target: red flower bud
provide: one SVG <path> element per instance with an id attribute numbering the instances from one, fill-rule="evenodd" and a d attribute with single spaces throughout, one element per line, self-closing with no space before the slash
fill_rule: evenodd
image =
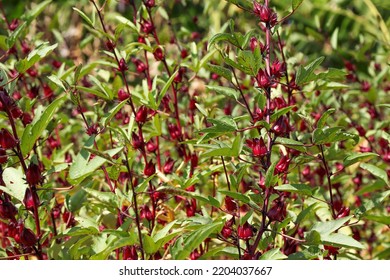
<path id="1" fill-rule="evenodd" d="M 138 256 L 137 251 L 135 246 L 125 246 L 123 250 L 123 260 L 138 260 Z"/>
<path id="2" fill-rule="evenodd" d="M 9 131 L 3 128 L 0 131 L 0 146 L 4 149 L 12 149 L 16 147 L 17 145 L 17 141 Z"/>
<path id="3" fill-rule="evenodd" d="M 23 227 L 21 231 L 20 232 L 20 243 L 26 246 L 30 247 L 34 245 L 37 241 L 37 237 L 36 236 L 32 231 L 33 230 L 28 229 Z"/>
<path id="4" fill-rule="evenodd" d="M 287 156 L 282 156 L 282 157 L 276 165 L 275 168 L 275 174 L 279 174 L 287 172 L 289 165 L 289 164 L 291 161 L 291 159 Z"/>
<path id="5" fill-rule="evenodd" d="M 23 201 L 24 206 L 25 204 L 26 209 L 33 212 L 34 210 L 34 205 L 37 205 L 37 207 L 40 203 L 39 198 L 35 190 L 33 191 L 32 192 L 30 188 L 27 188 L 25 194 Z"/>
<path id="6" fill-rule="evenodd" d="M 155 5 L 155 0 L 146 0 L 145 2 L 145 6 L 149 8 L 153 8 Z"/>
<path id="7" fill-rule="evenodd" d="M 187 199 L 185 202 L 185 206 L 187 217 L 190 217 L 195 216 L 197 205 L 196 201 L 197 200 L 193 199 L 192 198 L 190 203 Z"/>
<path id="8" fill-rule="evenodd" d="M 280 201 L 275 202 L 274 200 L 273 206 L 270 209 L 267 214 L 268 218 L 272 221 L 277 221 L 282 222 L 285 218 L 287 213 L 286 210 L 286 206 L 284 202 L 279 200 Z"/>
<path id="9" fill-rule="evenodd" d="M 131 96 L 123 89 L 119 89 L 118 92 L 118 99 L 119 101 L 123 101 L 129 98 Z"/>
<path id="10" fill-rule="evenodd" d="M 142 219 L 146 219 L 146 220 L 150 221 L 154 219 L 154 217 L 153 213 L 152 213 L 147 205 L 142 205 L 144 206 L 141 206 L 140 214 L 140 218 Z"/>
<path id="11" fill-rule="evenodd" d="M 344 207 L 343 205 L 339 211 L 336 217 L 336 219 L 338 219 L 348 216 L 350 213 L 350 208 L 348 207 Z"/>
<path id="12" fill-rule="evenodd" d="M 180 130 L 177 125 L 171 123 L 169 124 L 168 125 L 168 130 L 172 139 L 174 140 L 176 139 L 180 139 L 182 135 Z"/>
<path id="13" fill-rule="evenodd" d="M 124 58 L 121 58 L 119 62 L 119 65 L 118 70 L 121 72 L 125 72 L 127 69 L 128 71 L 128 67 Z"/>
<path id="14" fill-rule="evenodd" d="M 163 172 L 166 174 L 170 174 L 172 173 L 175 162 L 172 158 L 169 157 L 165 163 L 163 168 Z"/>
<path id="15" fill-rule="evenodd" d="M 144 175 L 148 177 L 149 177 L 155 174 L 156 170 L 155 169 L 155 165 L 152 161 L 151 159 L 145 166 L 144 171 Z"/>
<path id="16" fill-rule="evenodd" d="M 183 59 L 187 57 L 188 55 L 188 51 L 186 49 L 182 49 L 181 52 L 181 58 Z"/>
<path id="17" fill-rule="evenodd" d="M 144 33 L 149 34 L 153 32 L 154 28 L 153 24 L 150 22 L 145 20 L 143 23 L 142 25 L 141 23 L 141 28 Z"/>
<path id="18" fill-rule="evenodd" d="M 141 106 L 137 112 L 135 118 L 136 121 L 140 123 L 145 123 L 147 119 L 148 114 L 148 110 L 147 107 L 143 106 Z"/>
<path id="19" fill-rule="evenodd" d="M 231 213 L 236 212 L 238 208 L 238 204 L 232 197 L 228 196 L 226 196 L 224 202 L 225 200 L 225 207 L 227 211 Z"/>
<path id="20" fill-rule="evenodd" d="M 8 201 L 4 201 L 0 199 L 0 218 L 6 220 L 15 220 L 15 216 L 17 213 L 18 212 L 16 208 L 12 203 Z"/>
<path id="21" fill-rule="evenodd" d="M 134 131 L 132 134 L 132 144 L 135 150 L 136 149 L 143 149 L 144 145 L 144 144 L 141 140 L 139 136 Z"/>
<path id="22" fill-rule="evenodd" d="M 191 252 L 190 257 L 191 260 L 196 260 L 201 256 L 197 249 L 195 249 L 195 250 Z"/>
<path id="23" fill-rule="evenodd" d="M 115 45 L 111 40 L 107 40 L 105 43 L 106 47 L 109 51 L 113 51 L 115 47 Z"/>
<path id="24" fill-rule="evenodd" d="M 277 21 L 277 17 L 276 13 L 272 11 L 273 10 L 268 7 L 260 4 L 255 1 L 253 3 L 253 12 L 261 19 L 259 20 L 265 23 L 269 23 L 271 27 L 275 25 Z"/>
<path id="25" fill-rule="evenodd" d="M 258 139 L 259 138 L 255 138 L 252 140 L 246 140 L 246 142 L 249 148 L 251 148 L 253 153 L 253 156 L 257 157 L 258 156 L 265 156 L 267 153 L 267 148 L 262 138 Z"/>
<path id="26" fill-rule="evenodd" d="M 259 87 L 265 89 L 270 87 L 271 85 L 271 80 L 267 73 L 264 70 L 260 69 L 257 75 L 256 80 L 258 84 Z"/>
<path id="27" fill-rule="evenodd" d="M 251 225 L 247 222 L 244 223 L 246 224 L 238 226 L 237 233 L 239 238 L 243 240 L 249 240 L 253 235 L 253 230 Z"/>
<path id="28" fill-rule="evenodd" d="M 154 57 L 157 61 L 160 61 L 164 59 L 164 53 L 161 47 L 157 47 L 154 51 L 153 53 Z"/>
<path id="29" fill-rule="evenodd" d="M 140 60 L 135 58 L 134 59 L 133 57 L 132 62 L 135 64 L 137 72 L 140 73 L 141 73 L 145 72 L 147 68 L 145 64 Z"/>
<path id="30" fill-rule="evenodd" d="M 279 61 L 280 60 L 276 60 L 272 63 L 271 68 L 271 74 L 277 78 L 278 78 L 282 77 L 285 73 L 286 69 L 285 64 Z"/>
<path id="31" fill-rule="evenodd" d="M 31 163 L 28 168 L 26 172 L 26 180 L 29 185 L 32 186 L 36 185 L 40 183 L 42 178 L 41 177 L 41 171 L 39 166 L 33 163 Z"/>
<path id="32" fill-rule="evenodd" d="M 15 106 L 11 108 L 10 111 L 11 114 L 14 119 L 20 118 L 23 114 L 23 112 L 19 107 Z"/>
<path id="33" fill-rule="evenodd" d="M 250 48 L 252 52 L 254 52 L 256 48 L 257 48 L 259 47 L 259 43 L 257 38 L 256 37 L 252 37 L 250 40 Z"/>
<path id="34" fill-rule="evenodd" d="M 151 138 L 146 144 L 146 148 L 148 152 L 152 153 L 156 151 L 158 147 L 156 143 L 155 144 Z"/>
<path id="35" fill-rule="evenodd" d="M 21 118 L 23 125 L 27 126 L 29 124 L 32 122 L 32 118 L 30 114 L 26 112 L 24 113 L 23 114 Z"/>
<path id="36" fill-rule="evenodd" d="M 9 30 L 12 31 L 14 31 L 19 25 L 19 20 L 17 19 L 13 19 L 9 26 Z"/>

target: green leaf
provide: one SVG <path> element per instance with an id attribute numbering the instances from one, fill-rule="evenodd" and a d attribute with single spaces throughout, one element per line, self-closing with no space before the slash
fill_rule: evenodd
<path id="1" fill-rule="evenodd" d="M 44 110 L 42 114 L 36 114 L 32 122 L 26 126 L 21 139 L 21 149 L 23 156 L 27 155 L 32 149 L 36 141 L 41 137 L 43 132 L 46 128 L 50 121 L 52 121 L 53 117 L 55 113 L 62 104 L 67 97 L 63 96 L 55 100 Z"/>
<path id="2" fill-rule="evenodd" d="M 271 187 L 273 183 L 273 179 L 275 178 L 274 173 L 275 167 L 277 163 L 277 161 L 276 161 L 271 164 L 271 165 L 268 169 L 266 173 L 265 180 L 265 186 L 267 187 Z"/>
<path id="3" fill-rule="evenodd" d="M 238 100 L 240 96 L 240 92 L 232 88 L 221 86 L 217 86 L 207 85 L 206 88 L 210 91 L 214 91 L 218 94 L 221 94 L 225 96 L 233 99 Z"/>
<path id="4" fill-rule="evenodd" d="M 118 113 L 127 102 L 127 100 L 124 100 L 114 107 L 101 119 L 101 123 L 106 127 L 110 122 L 114 116 Z"/>
<path id="5" fill-rule="evenodd" d="M 110 254 L 112 252 L 117 249 L 125 246 L 129 246 L 133 245 L 137 242 L 137 238 L 134 234 L 130 233 L 128 236 L 124 237 L 116 237 L 107 245 L 106 249 L 91 257 L 91 260 L 106 260 Z"/>
<path id="6" fill-rule="evenodd" d="M 280 260 L 285 259 L 288 257 L 281 252 L 280 253 L 280 248 L 274 248 L 266 252 L 262 255 L 261 254 L 260 260 Z"/>
<path id="7" fill-rule="evenodd" d="M 330 234 L 331 233 L 335 231 L 345 224 L 348 221 L 352 218 L 352 216 L 349 216 L 345 217 L 335 220 L 323 222 L 319 222 L 313 225 L 314 226 L 310 229 L 313 230 L 314 230 L 320 233 L 322 235 L 321 236 Z"/>
<path id="8" fill-rule="evenodd" d="M 37 17 L 43 12 L 47 5 L 48 5 L 53 1 L 51 0 L 47 0 L 45 1 L 44 1 L 35 6 L 34 9 L 31 10 L 26 13 L 24 17 L 28 24 L 29 24 Z"/>
<path id="9" fill-rule="evenodd" d="M 390 216 L 385 216 L 381 215 L 383 216 L 373 215 L 364 215 L 364 219 L 373 221 L 386 225 L 388 225 L 389 227 L 390 223 Z"/>
<path id="10" fill-rule="evenodd" d="M 298 85 L 302 85 L 309 82 L 314 80 L 316 76 L 314 73 L 314 72 L 319 66 L 323 61 L 326 58 L 324 57 L 323 56 L 316 59 L 306 66 L 304 67 L 300 66 L 298 69 L 296 79 L 296 84 Z"/>
<path id="11" fill-rule="evenodd" d="M 211 38 L 210 39 L 208 45 L 208 50 L 214 44 L 222 41 L 223 42 L 228 42 L 232 44 L 237 47 L 240 47 L 240 41 L 239 43 L 237 39 L 233 34 L 223 33 L 217 33 Z"/>
<path id="12" fill-rule="evenodd" d="M 21 169 L 16 169 L 12 167 L 7 167 L 9 168 L 5 168 L 2 174 L 2 178 L 5 184 L 5 186 L 0 186 L 0 190 L 1 190 L 7 193 L 11 196 L 15 198 L 20 201 L 23 201 L 25 194 L 26 190 L 28 187 L 27 183 L 26 185 L 25 177 Z"/>
<path id="13" fill-rule="evenodd" d="M 278 118 L 286 114 L 290 111 L 296 106 L 294 104 L 293 106 L 289 106 L 281 109 L 273 113 L 270 118 L 270 122 L 276 121 Z"/>
<path id="14" fill-rule="evenodd" d="M 363 163 L 361 163 L 360 166 L 362 169 L 366 170 L 375 176 L 381 179 L 389 186 L 388 176 L 387 175 L 386 171 L 378 167 L 371 164 Z"/>
<path id="15" fill-rule="evenodd" d="M 40 45 L 30 52 L 28 56 L 22 60 L 18 61 L 15 66 L 16 70 L 20 73 L 22 74 L 24 73 L 36 63 L 45 57 L 55 49 L 58 45 L 57 43 L 53 45 L 47 45 L 50 43 L 46 42 Z"/>
<path id="16" fill-rule="evenodd" d="M 294 11 L 300 6 L 303 1 L 304 0 L 292 0 L 292 10 Z"/>
<path id="17" fill-rule="evenodd" d="M 242 202 L 246 204 L 248 204 L 250 201 L 249 197 L 246 195 L 241 193 L 230 191 L 224 190 L 220 190 L 217 192 L 224 194 L 224 195 L 232 197 L 232 198 Z"/>
<path id="18" fill-rule="evenodd" d="M 237 58 L 237 63 L 239 64 L 246 74 L 253 76 L 257 76 L 258 72 L 262 65 L 262 61 L 260 56 L 256 57 L 254 53 L 251 52 L 253 51 L 240 51 Z"/>
<path id="19" fill-rule="evenodd" d="M 8 48 L 9 49 L 13 47 L 18 38 L 19 38 L 26 27 L 27 26 L 27 22 L 24 22 L 18 26 L 10 35 L 6 40 L 6 41 Z"/>
<path id="20" fill-rule="evenodd" d="M 80 183 L 82 180 L 91 174 L 97 169 L 105 163 L 107 159 L 97 156 L 90 160 L 91 153 L 83 147 L 70 167 L 69 172 L 69 176 L 68 178 L 71 183 L 76 184 Z M 112 157 L 121 151 L 125 147 L 121 147 L 114 149 L 105 151 L 106 154 Z M 85 148 L 93 148 L 95 136 L 91 136 L 85 143 Z"/>
<path id="21" fill-rule="evenodd" d="M 303 184 L 282 184 L 284 185 L 276 186 L 275 189 L 280 191 L 296 193 L 310 196 L 311 194 L 312 196 L 312 189 L 309 185 Z"/>
<path id="22" fill-rule="evenodd" d="M 220 146 L 222 145 L 216 146 L 218 145 L 213 145 L 211 149 L 200 155 L 203 157 L 223 156 L 227 156 L 231 157 L 239 155 L 242 147 L 241 142 L 241 138 L 238 134 L 235 138 L 233 143 L 231 147 L 228 146 L 224 147 Z"/>
<path id="23" fill-rule="evenodd" d="M 177 260 L 183 260 L 189 257 L 192 251 L 195 249 L 206 239 L 213 233 L 217 233 L 221 231 L 224 224 L 222 221 L 216 221 L 216 222 L 209 224 L 204 225 L 193 231 L 183 238 L 183 245 L 176 244 L 182 249 L 177 251 L 177 254 L 173 255 L 173 258 Z"/>
<path id="24" fill-rule="evenodd" d="M 158 96 L 157 101 L 157 106 L 159 106 L 160 105 L 162 100 L 172 83 L 178 72 L 178 70 L 176 70 L 171 76 L 167 82 L 165 84 Z"/>
<path id="25" fill-rule="evenodd" d="M 88 194 L 101 202 L 106 204 L 110 206 L 116 207 L 118 203 L 117 197 L 114 193 L 110 192 L 104 192 L 96 190 L 89 188 L 84 188 L 84 191 Z"/>
<path id="26" fill-rule="evenodd" d="M 316 202 L 305 208 L 299 213 L 296 219 L 295 224 L 300 224 L 308 215 L 313 214 L 314 214 L 316 209 L 315 208 L 320 204 Z"/>
<path id="27" fill-rule="evenodd" d="M 211 72 L 218 74 L 218 75 L 223 77 L 230 81 L 232 80 L 232 74 L 231 70 L 221 66 L 208 63 L 206 68 Z"/>
<path id="28" fill-rule="evenodd" d="M 325 235 L 321 235 L 322 242 L 327 245 L 330 245 L 336 247 L 343 247 L 359 249 L 364 249 L 364 246 L 359 242 L 354 239 L 350 236 L 345 235 L 340 233 L 332 233 L 334 234 Z"/>
<path id="29" fill-rule="evenodd" d="M 289 148 L 293 149 L 303 152 L 307 151 L 306 150 L 306 148 L 305 148 L 303 143 L 300 142 L 289 138 L 277 137 L 275 141 L 276 144 L 280 144 Z"/>
<path id="30" fill-rule="evenodd" d="M 158 244 L 155 243 L 152 237 L 147 234 L 143 234 L 142 238 L 143 240 L 143 247 L 146 253 L 150 255 L 156 253 L 159 249 Z"/>
<path id="31" fill-rule="evenodd" d="M 379 155 L 375 153 L 368 152 L 366 153 L 354 153 L 350 155 L 347 156 L 343 161 L 343 166 L 346 167 L 347 167 L 354 164 L 358 162 L 362 162 L 371 159 L 372 157 L 376 157 L 379 156 Z"/>
<path id="32" fill-rule="evenodd" d="M 53 75 L 49 76 L 47 78 L 56 85 L 65 91 L 66 91 L 66 89 L 63 83 L 57 76 Z"/>
<path id="33" fill-rule="evenodd" d="M 92 21 L 84 12 L 74 7 L 73 6 L 73 10 L 75 10 L 82 18 L 86 23 L 89 26 L 94 29 L 94 25 Z"/>
<path id="34" fill-rule="evenodd" d="M 234 132 L 238 129 L 237 125 L 234 120 L 231 116 L 224 116 L 219 119 L 215 119 L 209 118 L 206 120 L 210 122 L 215 125 L 214 126 L 203 129 L 198 132 L 209 133 L 219 133 Z"/>
<path id="35" fill-rule="evenodd" d="M 335 109 L 333 108 L 328 109 L 324 114 L 323 112 L 323 114 L 317 123 L 317 128 L 321 128 L 320 129 L 324 127 L 328 118 L 331 114 L 335 112 Z"/>
<path id="36" fill-rule="evenodd" d="M 326 127 L 324 128 L 318 128 L 314 130 L 312 138 L 314 144 L 321 144 L 330 143 L 347 140 L 354 140 L 355 144 L 356 145 L 359 141 L 359 136 L 356 134 L 349 133 L 344 131 L 343 127 Z"/>

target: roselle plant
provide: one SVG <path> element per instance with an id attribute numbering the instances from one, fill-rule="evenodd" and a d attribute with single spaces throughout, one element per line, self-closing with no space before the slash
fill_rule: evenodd
<path id="1" fill-rule="evenodd" d="M 389 143 L 388 92 L 390 88 L 388 58 L 390 43 L 387 11 L 382 11 L 370 0 L 352 4 L 348 1 L 211 0 L 207 1 L 54 1 L 47 0 L 25 5 L 24 0 L 12 6 L 6 1 L 0 1 L 2 19 L 0 87 L 0 259 L 148 259 L 389 259 Z"/>

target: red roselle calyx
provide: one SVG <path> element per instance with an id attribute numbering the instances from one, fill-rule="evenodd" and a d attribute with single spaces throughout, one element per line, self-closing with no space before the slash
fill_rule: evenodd
<path id="1" fill-rule="evenodd" d="M 156 151 L 158 147 L 156 143 L 155 144 L 151 138 L 146 144 L 146 148 L 148 152 L 152 153 Z"/>
<path id="2" fill-rule="evenodd" d="M 37 241 L 37 239 L 36 235 L 32 232 L 33 231 L 24 227 L 22 227 L 20 231 L 20 243 L 21 243 L 26 246 L 30 247 L 34 245 Z"/>
<path id="3" fill-rule="evenodd" d="M 282 156 L 282 157 L 276 165 L 275 168 L 275 173 L 278 174 L 284 173 L 287 172 L 289 165 L 291 161 L 291 159 L 287 156 Z"/>
<path id="4" fill-rule="evenodd" d="M 128 67 L 124 58 L 121 58 L 119 62 L 118 69 L 120 72 L 124 72 L 129 69 L 128 68 Z"/>
<path id="5" fill-rule="evenodd" d="M 253 12 L 259 17 L 261 22 L 267 23 L 272 27 L 276 24 L 277 20 L 277 16 L 275 12 L 273 12 L 273 10 L 265 5 L 262 5 L 255 1 L 253 3 Z"/>
<path id="6" fill-rule="evenodd" d="M 131 96 L 123 89 L 119 89 L 118 92 L 118 99 L 119 101 L 123 101 L 129 98 Z"/>
<path id="7" fill-rule="evenodd" d="M 172 140 L 179 139 L 180 139 L 182 135 L 180 130 L 177 125 L 171 123 L 169 124 L 168 125 L 168 130 L 172 139 Z"/>
<path id="8" fill-rule="evenodd" d="M 160 61 L 164 59 L 164 53 L 161 47 L 157 47 L 153 53 L 154 57 L 157 61 Z"/>
<path id="9" fill-rule="evenodd" d="M 6 220 L 15 220 L 15 215 L 17 214 L 17 210 L 15 206 L 9 201 L 3 201 L 1 198 L 0 201 L 0 218 Z"/>
<path id="10" fill-rule="evenodd" d="M 149 8 L 153 8 L 155 5 L 155 0 L 147 0 L 143 3 L 145 3 L 145 6 Z"/>
<path id="11" fill-rule="evenodd" d="M 148 110 L 147 107 L 143 106 L 141 106 L 137 112 L 135 118 L 136 121 L 140 123 L 145 123 L 147 119 L 148 114 Z"/>
<path id="12" fill-rule="evenodd" d="M 132 134 L 132 145 L 134 148 L 135 149 L 143 149 L 144 145 L 144 144 L 143 140 L 142 142 L 139 136 L 134 131 Z"/>
<path id="13" fill-rule="evenodd" d="M 147 67 L 141 60 L 134 58 L 133 57 L 132 62 L 135 64 L 137 72 L 140 73 L 142 73 L 146 71 Z"/>
<path id="14" fill-rule="evenodd" d="M 123 260 L 138 260 L 138 256 L 137 251 L 135 246 L 125 246 L 123 250 Z"/>
<path id="15" fill-rule="evenodd" d="M 40 183 L 42 178 L 41 177 L 41 172 L 40 168 L 37 164 L 33 163 L 31 163 L 28 168 L 26 172 L 26 179 L 27 183 L 31 186 L 34 186 Z"/>
<path id="16" fill-rule="evenodd" d="M 7 130 L 3 128 L 0 131 L 0 146 L 4 149 L 12 149 L 16 147 L 18 142 L 17 141 L 11 133 Z"/>
<path id="17" fill-rule="evenodd" d="M 236 212 L 238 208 L 238 203 L 231 197 L 230 196 L 226 196 L 225 199 L 225 207 L 227 211 L 233 213 L 231 212 Z"/>
<path id="18" fill-rule="evenodd" d="M 277 221 L 282 222 L 286 216 L 287 212 L 286 211 L 286 206 L 284 202 L 280 200 L 277 200 L 279 201 L 273 203 L 273 205 L 270 209 L 267 214 L 268 218 L 272 221 Z"/>
<path id="19" fill-rule="evenodd" d="M 23 201 L 24 206 L 25 204 L 26 209 L 33 212 L 34 210 L 34 205 L 38 205 L 37 206 L 40 204 L 38 195 L 37 194 L 35 190 L 32 191 L 30 188 L 27 188 L 25 194 Z"/>
<path id="20" fill-rule="evenodd" d="M 237 231 L 238 237 L 243 240 L 249 240 L 253 235 L 253 230 L 251 225 L 247 222 L 246 222 L 242 225 L 238 226 Z"/>
<path id="21" fill-rule="evenodd" d="M 252 149 L 253 156 L 257 157 L 260 156 L 264 156 L 266 155 L 268 151 L 263 139 L 261 138 L 255 138 L 251 140 L 246 140 L 248 147 Z"/>
<path id="22" fill-rule="evenodd" d="M 154 217 L 153 213 L 152 213 L 147 205 L 143 205 L 142 207 L 141 205 L 140 213 L 140 217 L 141 219 L 145 219 L 149 221 L 153 220 L 154 218 Z"/>
<path id="23" fill-rule="evenodd" d="M 144 170 L 144 175 L 148 177 L 149 177 L 155 174 L 156 170 L 155 169 L 155 165 L 152 161 L 151 159 L 148 163 L 146 163 Z"/>
<path id="24" fill-rule="evenodd" d="M 171 158 L 169 157 L 165 163 L 163 168 L 163 172 L 166 174 L 171 174 L 173 171 L 173 169 L 175 161 Z"/>

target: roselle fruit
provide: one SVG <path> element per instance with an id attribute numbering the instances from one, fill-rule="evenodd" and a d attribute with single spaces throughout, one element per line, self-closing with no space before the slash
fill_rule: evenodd
<path id="1" fill-rule="evenodd" d="M 236 212 L 238 208 L 238 204 L 232 197 L 228 196 L 226 196 L 224 202 L 225 200 L 225 207 L 227 211 L 233 213 L 231 212 Z"/>
<path id="2" fill-rule="evenodd" d="M 27 188 L 25 194 L 23 201 L 24 206 L 25 204 L 26 209 L 33 212 L 34 210 L 34 205 L 37 205 L 37 207 L 40 203 L 39 198 L 35 190 L 32 191 L 30 188 Z"/>
<path id="3" fill-rule="evenodd" d="M 3 128 L 0 131 L 0 145 L 3 149 L 7 150 L 8 149 L 12 149 L 16 147 L 18 143 L 17 141 L 11 133 L 7 130 Z"/>
<path id="4" fill-rule="evenodd" d="M 15 215 L 17 214 L 17 210 L 15 206 L 9 201 L 4 201 L 0 199 L 0 218 L 6 220 L 15 220 Z"/>
<path id="5" fill-rule="evenodd" d="M 123 101 L 129 98 L 131 96 L 123 89 L 119 89 L 118 92 L 118 99 L 119 101 Z"/>
<path id="6" fill-rule="evenodd" d="M 37 238 L 35 234 L 31 230 L 24 227 L 23 228 L 20 232 L 20 243 L 28 247 L 30 247 L 37 243 Z"/>
<path id="7" fill-rule="evenodd" d="M 249 240 L 253 235 L 253 230 L 251 225 L 247 222 L 246 222 L 242 225 L 238 226 L 237 230 L 237 234 L 240 239 L 245 240 Z"/>
<path id="8" fill-rule="evenodd" d="M 272 221 L 277 221 L 282 222 L 285 218 L 287 214 L 286 210 L 286 206 L 284 202 L 280 200 L 278 201 L 273 203 L 273 205 L 269 210 L 267 214 L 268 218 Z"/>
<path id="9" fill-rule="evenodd" d="M 31 162 L 26 172 L 26 179 L 27 183 L 31 186 L 34 186 L 40 183 L 42 179 L 40 167 L 36 164 Z"/>
<path id="10" fill-rule="evenodd" d="M 144 144 L 143 140 L 142 142 L 139 136 L 134 132 L 132 132 L 132 145 L 134 148 L 135 149 L 143 149 L 144 145 Z"/>
<path id="11" fill-rule="evenodd" d="M 171 174 L 173 171 L 173 169 L 175 161 L 171 158 L 169 157 L 165 163 L 163 168 L 163 172 L 166 174 Z"/>
<path id="12" fill-rule="evenodd" d="M 260 156 L 264 156 L 266 155 L 268 151 L 263 139 L 262 138 L 258 139 L 259 138 L 255 138 L 251 140 L 246 140 L 248 147 L 252 149 L 253 156 L 257 157 Z"/>
<path id="13" fill-rule="evenodd" d="M 149 177 L 155 174 L 156 170 L 155 168 L 155 164 L 154 164 L 151 159 L 145 166 L 144 171 L 144 175 L 148 177 Z"/>
<path id="14" fill-rule="evenodd" d="M 153 220 L 154 218 L 154 217 L 153 213 L 152 213 L 147 205 L 143 205 L 142 207 L 141 205 L 140 213 L 140 217 L 141 219 L 145 219 L 149 221 Z"/>
<path id="15" fill-rule="evenodd" d="M 164 53 L 161 47 L 157 47 L 153 53 L 154 57 L 157 61 L 162 61 L 164 58 Z"/>
<path id="16" fill-rule="evenodd" d="M 123 250 L 123 260 L 138 260 L 138 256 L 137 251 L 135 246 L 125 246 Z"/>
<path id="17" fill-rule="evenodd" d="M 157 150 L 158 146 L 157 147 L 156 142 L 155 144 L 151 138 L 146 144 L 146 150 L 151 153 L 153 153 Z"/>
<path id="18" fill-rule="evenodd" d="M 259 17 L 260 21 L 268 24 L 272 27 L 276 24 L 277 20 L 277 16 L 275 12 L 273 12 L 273 10 L 265 5 L 262 5 L 255 1 L 253 1 L 253 12 Z"/>
<path id="19" fill-rule="evenodd" d="M 148 114 L 148 110 L 147 107 L 143 106 L 141 106 L 138 110 L 135 117 L 135 120 L 140 123 L 145 123 L 147 119 Z"/>

